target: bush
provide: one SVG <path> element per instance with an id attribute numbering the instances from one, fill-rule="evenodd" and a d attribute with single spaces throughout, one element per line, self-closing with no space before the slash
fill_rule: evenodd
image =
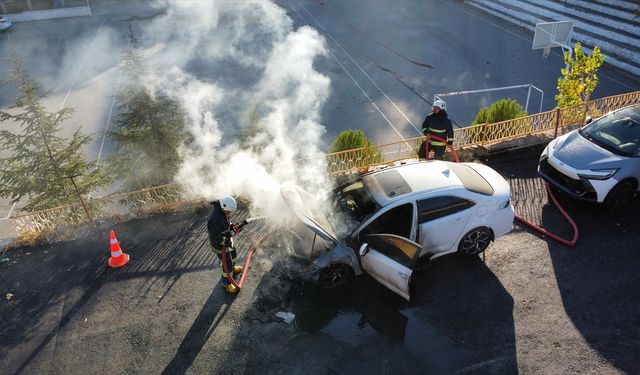
<path id="1" fill-rule="evenodd" d="M 514 99 L 502 99 L 487 107 L 481 108 L 477 114 L 475 119 L 472 124 L 472 125 L 488 123 L 494 123 L 526 116 L 527 114 L 522 106 Z"/>
<path id="2" fill-rule="evenodd" d="M 360 130 L 346 130 L 337 135 L 329 149 L 329 153 L 333 153 L 343 151 L 361 148 L 368 146 L 364 151 L 364 156 L 362 156 L 368 160 L 362 160 L 367 164 L 373 164 L 382 162 L 384 160 L 383 156 L 379 151 L 375 145 L 370 144 L 364 133 Z M 349 158 L 349 155 L 344 156 Z"/>
<path id="3" fill-rule="evenodd" d="M 491 124 L 528 116 L 523 107 L 515 99 L 502 99 L 487 107 L 481 108 L 478 112 L 472 126 L 468 131 L 470 140 L 474 143 L 492 140 L 491 133 L 487 134 L 483 133 L 482 125 L 487 123 Z M 526 121 L 519 121 L 513 124 L 514 128 L 510 129 L 500 129 L 500 134 L 524 134 L 532 131 L 532 126 Z"/>

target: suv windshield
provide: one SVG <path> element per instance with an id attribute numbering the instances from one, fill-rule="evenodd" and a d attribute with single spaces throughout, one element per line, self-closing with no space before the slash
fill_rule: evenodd
<path id="1" fill-rule="evenodd" d="M 632 156 L 637 155 L 640 150 L 640 107 L 636 106 L 606 115 L 588 125 L 580 130 L 581 135 L 592 142 L 614 153 L 624 156 Z"/>

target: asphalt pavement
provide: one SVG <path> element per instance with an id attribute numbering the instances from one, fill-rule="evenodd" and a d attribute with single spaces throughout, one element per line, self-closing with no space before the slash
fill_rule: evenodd
<path id="1" fill-rule="evenodd" d="M 639 200 L 617 213 L 607 213 L 598 207 L 559 197 L 582 231 L 577 246 L 569 248 L 520 226 L 491 245 L 483 257 L 446 256 L 423 266 L 412 278 L 412 301 L 408 303 L 365 275 L 344 287 L 322 291 L 300 281 L 299 272 L 305 263 L 291 247 L 286 235 L 274 235 L 257 253 L 245 287 L 236 297 L 227 295 L 218 283 L 219 264 L 208 248 L 205 222 L 207 206 L 108 226 L 78 240 L 8 251 L 0 269 L 0 367 L 3 373 L 293 373 L 468 373 L 635 373 L 639 371 L 640 331 L 640 284 L 636 270 L 640 255 L 634 216 L 639 207 Z M 494 155 L 484 161 L 508 178 L 513 188 L 513 202 L 518 213 L 560 235 L 571 238 L 571 227 L 550 204 L 534 169 L 540 148 Z M 108 269 L 108 228 L 115 230 L 123 250 L 132 256 L 129 264 L 119 269 Z M 296 318 L 288 325 L 276 314 L 284 314 Z M 242 246 L 241 259 L 245 256 L 248 243 Z"/>

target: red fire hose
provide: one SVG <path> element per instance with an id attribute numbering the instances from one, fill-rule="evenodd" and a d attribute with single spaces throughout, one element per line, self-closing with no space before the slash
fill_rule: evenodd
<path id="1" fill-rule="evenodd" d="M 239 289 L 241 289 L 249 269 L 252 257 L 255 252 L 260 244 L 278 230 L 275 229 L 262 236 L 259 240 L 255 242 L 249 250 L 244 264 L 243 269 L 240 280 L 237 283 L 229 269 L 226 259 L 226 247 L 222 247 L 222 263 L 223 269 L 226 274 L 228 280 L 232 284 Z"/>
<path id="2" fill-rule="evenodd" d="M 547 182 L 545 182 L 546 189 L 553 202 L 572 227 L 574 232 L 573 239 L 569 240 L 560 237 L 532 223 L 517 215 L 515 217 L 516 221 L 528 226 L 533 229 L 567 246 L 572 247 L 576 245 L 579 235 L 579 231 L 575 222 L 559 203 L 553 194 Z M 429 150 L 428 148 L 430 137 L 444 143 L 448 142 L 444 139 L 434 135 L 427 135 L 426 140 L 426 145 L 425 145 L 427 160 L 429 157 Z M 458 155 L 453 145 L 448 145 L 450 150 L 453 155 L 455 162 L 460 162 Z"/>

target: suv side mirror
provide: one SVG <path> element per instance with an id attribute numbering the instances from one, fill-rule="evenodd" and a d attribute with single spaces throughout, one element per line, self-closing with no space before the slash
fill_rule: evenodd
<path id="1" fill-rule="evenodd" d="M 588 116 L 585 118 L 584 125 L 590 124 L 592 122 L 593 118 L 590 116 Z"/>
<path id="2" fill-rule="evenodd" d="M 366 243 L 362 243 L 359 249 L 359 254 L 360 256 L 364 256 L 368 253 L 369 249 L 368 248 L 368 244 Z"/>

